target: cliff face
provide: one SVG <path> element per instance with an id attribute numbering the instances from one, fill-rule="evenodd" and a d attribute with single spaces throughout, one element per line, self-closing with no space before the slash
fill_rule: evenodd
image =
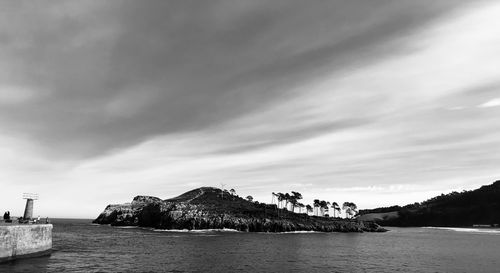
<path id="1" fill-rule="evenodd" d="M 336 231 L 345 232 L 386 231 L 373 222 L 365 222 L 361 221 L 310 216 L 289 212 L 272 205 L 253 203 L 236 196 L 225 194 L 218 188 L 199 188 L 172 199 L 162 200 L 156 197 L 136 196 L 131 203 L 120 205 L 108 205 L 93 223 L 121 226 L 133 226 L 150 227 L 160 229 L 220 229 L 227 228 L 241 231 L 258 232 L 316 231 L 332 232 Z"/>
<path id="2" fill-rule="evenodd" d="M 152 204 L 162 204 L 163 201 L 159 198 L 147 196 L 136 196 L 131 203 L 119 204 L 112 204 L 108 205 L 102 213 L 92 223 L 106 224 L 110 224 L 118 226 L 122 226 L 139 225 L 138 216 L 145 207 Z"/>

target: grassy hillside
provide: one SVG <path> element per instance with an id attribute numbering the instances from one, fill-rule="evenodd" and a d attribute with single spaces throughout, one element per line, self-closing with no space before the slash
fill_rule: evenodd
<path id="1" fill-rule="evenodd" d="M 235 216 L 240 216 L 262 218 L 273 218 L 288 219 L 303 218 L 307 217 L 307 214 L 291 213 L 293 212 L 283 209 L 277 209 L 276 205 L 255 202 L 251 202 L 237 195 L 232 195 L 227 192 L 223 194 L 221 189 L 209 187 L 202 187 L 185 193 L 177 197 L 164 200 L 167 202 L 181 202 L 193 205 L 202 205 L 205 210 L 218 214 L 223 213 L 231 214 Z"/>
<path id="2" fill-rule="evenodd" d="M 274 205 L 248 201 L 234 194 L 211 187 L 202 187 L 185 193 L 177 197 L 164 200 L 158 198 L 146 196 L 138 196 L 129 204 L 107 206 L 103 212 L 95 219 L 93 223 L 110 224 L 116 226 L 135 226 L 150 227 L 162 229 L 217 229 L 228 228 L 242 231 L 269 232 L 304 231 L 343 232 L 358 232 L 369 231 L 382 232 L 386 230 L 374 223 L 348 219 L 335 219 L 327 217 L 308 216 L 307 214 L 290 212 L 285 209 L 279 209 Z"/>
<path id="3" fill-rule="evenodd" d="M 368 220 L 373 220 L 383 225 L 398 226 L 458 226 L 487 225 L 496 225 L 500 224 L 500 181 L 497 181 L 490 185 L 487 185 L 473 191 L 454 192 L 447 194 L 442 194 L 421 203 L 410 204 L 403 207 L 397 206 L 360 211 L 361 219 Z"/>

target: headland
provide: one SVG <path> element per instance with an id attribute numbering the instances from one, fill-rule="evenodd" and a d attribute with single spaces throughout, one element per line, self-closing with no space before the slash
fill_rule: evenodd
<path id="1" fill-rule="evenodd" d="M 303 231 L 339 232 L 382 232 L 386 230 L 375 223 L 370 221 L 361 221 L 354 219 L 348 219 L 314 216 L 310 216 L 305 213 L 295 213 L 282 208 L 280 209 L 275 205 L 248 201 L 238 196 L 225 194 L 221 189 L 210 187 L 203 187 L 192 190 L 174 198 L 163 200 L 157 197 L 145 196 L 136 196 L 131 203 L 112 205 L 108 205 L 105 209 L 93 222 L 100 224 L 109 224 L 113 226 L 128 226 L 149 227 L 157 229 L 231 229 L 250 232 L 280 232 Z"/>

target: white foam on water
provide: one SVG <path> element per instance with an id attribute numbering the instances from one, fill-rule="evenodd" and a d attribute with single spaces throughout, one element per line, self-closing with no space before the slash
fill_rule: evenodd
<path id="1" fill-rule="evenodd" d="M 240 232 L 240 231 L 233 229 L 229 229 L 225 228 L 223 229 L 196 229 L 192 230 L 184 229 L 181 230 L 177 229 L 153 229 L 153 231 L 164 232 L 170 232 L 189 233 L 202 233 L 221 232 Z"/>
<path id="2" fill-rule="evenodd" d="M 500 234 L 500 229 L 486 228 L 464 228 L 444 227 L 422 227 L 425 228 L 432 229 L 449 230 L 459 232 L 479 233 L 496 234 Z"/>
<path id="3" fill-rule="evenodd" d="M 283 232 L 281 233 L 288 234 L 302 234 L 317 233 L 324 233 L 326 232 L 316 231 L 290 231 L 288 232 Z"/>
<path id="4" fill-rule="evenodd" d="M 183 233 L 185 232 L 186 233 L 190 231 L 187 229 L 181 229 L 183 230 L 175 229 L 153 229 L 153 231 L 160 232 L 174 232 Z"/>
<path id="5" fill-rule="evenodd" d="M 290 231 L 288 232 L 257 232 L 255 233 L 266 234 L 284 235 L 287 234 L 316 234 L 323 233 L 327 233 L 329 232 L 315 231 Z"/>
<path id="6" fill-rule="evenodd" d="M 222 229 L 210 229 L 196 230 L 192 230 L 192 232 L 199 232 L 203 233 L 208 232 L 241 232 L 239 231 L 234 229 L 224 228 Z"/>

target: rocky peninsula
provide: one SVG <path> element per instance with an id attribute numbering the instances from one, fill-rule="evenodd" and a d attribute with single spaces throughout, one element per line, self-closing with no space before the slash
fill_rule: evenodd
<path id="1" fill-rule="evenodd" d="M 115 205 L 108 205 L 105 209 L 93 222 L 99 224 L 109 224 L 113 226 L 129 226 L 148 227 L 158 229 L 231 229 L 250 232 L 281 232 L 304 231 L 339 232 L 382 232 L 386 230 L 375 223 L 370 221 L 361 221 L 354 219 L 347 219 L 312 216 L 302 213 L 294 213 L 283 209 L 279 209 L 274 205 L 248 201 L 238 196 L 225 193 L 219 188 L 203 187 L 185 193 L 177 197 L 164 200 L 156 197 L 146 196 L 136 196 L 131 203 Z"/>

